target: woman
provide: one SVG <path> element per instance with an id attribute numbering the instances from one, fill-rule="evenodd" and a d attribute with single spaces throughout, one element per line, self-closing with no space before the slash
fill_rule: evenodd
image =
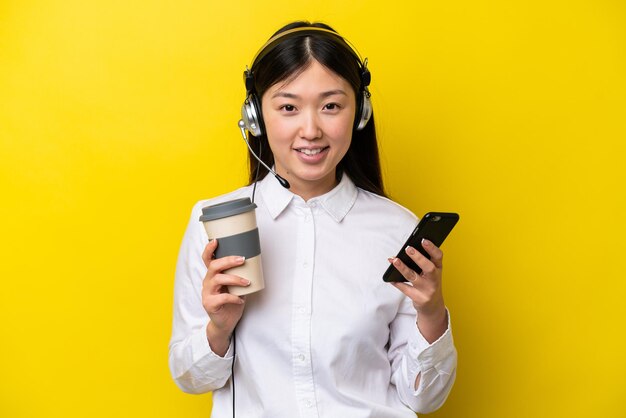
<path id="1" fill-rule="evenodd" d="M 295 22 L 280 29 L 259 52 L 246 76 L 247 99 L 244 105 L 251 146 L 268 165 L 291 184 L 287 190 L 251 156 L 250 161 L 250 185 L 218 198 L 202 201 L 195 205 L 180 251 L 176 274 L 173 336 L 170 345 L 170 370 L 180 389 L 193 394 L 213 391 L 213 417 L 286 417 L 415 417 L 413 411 L 427 413 L 441 406 L 452 387 L 456 369 L 456 355 L 441 288 L 442 251 L 426 240 L 423 245 L 431 261 L 410 247 L 405 250 L 424 272 L 419 276 L 397 259 L 387 257 L 397 252 L 417 223 L 414 215 L 385 197 L 380 170 L 375 130 L 367 88 L 370 78 L 366 65 L 344 39 L 326 25 Z M 247 279 L 222 272 L 246 262 L 240 257 L 213 258 L 219 242 L 209 241 L 198 219 L 203 206 L 255 195 L 266 289 L 242 298 L 226 292 L 227 285 L 247 286 Z M 380 279 L 390 261 L 409 281 L 390 285 Z"/>

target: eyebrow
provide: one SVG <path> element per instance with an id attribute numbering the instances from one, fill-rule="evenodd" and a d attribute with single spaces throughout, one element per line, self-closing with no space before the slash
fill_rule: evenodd
<path id="1" fill-rule="evenodd" d="M 340 89 L 335 89 L 337 90 L 332 90 L 320 93 L 319 97 L 322 98 L 326 98 L 335 95 L 342 95 L 347 96 L 346 92 Z M 285 98 L 298 99 L 301 97 L 295 94 L 286 92 L 278 91 L 271 96 L 271 98 L 281 97 Z"/>

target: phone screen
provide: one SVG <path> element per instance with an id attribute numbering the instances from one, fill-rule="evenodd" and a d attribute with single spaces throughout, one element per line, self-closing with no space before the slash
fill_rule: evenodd
<path id="1" fill-rule="evenodd" d="M 426 238 L 439 248 L 460 218 L 457 213 L 439 212 L 428 212 L 420 221 L 398 253 L 397 257 L 410 268 L 419 274 L 422 270 L 405 252 L 406 247 L 410 245 L 429 259 L 431 258 L 421 245 L 422 239 Z M 403 282 L 407 281 L 397 269 L 391 264 L 383 275 L 384 282 Z"/>

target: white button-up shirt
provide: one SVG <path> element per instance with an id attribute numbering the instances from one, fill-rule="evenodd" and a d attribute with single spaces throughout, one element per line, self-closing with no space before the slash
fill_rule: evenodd
<path id="1" fill-rule="evenodd" d="M 257 185 L 256 214 L 260 237 L 265 290 L 247 296 L 244 313 L 236 329 L 236 360 L 235 364 L 236 412 L 238 417 L 338 417 L 415 418 L 414 412 L 431 412 L 445 401 L 454 381 L 457 357 L 450 328 L 433 345 L 427 342 L 416 327 L 416 312 L 410 300 L 391 285 L 382 281 L 382 274 L 389 265 L 387 258 L 396 254 L 416 224 L 415 215 L 390 200 L 360 189 L 345 175 L 339 185 L 324 195 L 305 201 L 281 186 L 270 174 Z M 209 319 L 201 303 L 202 282 L 206 272 L 201 256 L 208 239 L 199 218 L 203 206 L 252 195 L 252 187 L 248 186 L 218 198 L 199 202 L 194 206 L 179 254 L 175 282 L 173 331 L 170 344 L 169 365 L 176 383 L 184 391 L 194 393 L 213 391 L 213 418 L 232 417 L 232 345 L 222 358 L 211 351 L 205 333 Z M 419 387 L 415 390 L 416 377 L 421 373 Z"/>

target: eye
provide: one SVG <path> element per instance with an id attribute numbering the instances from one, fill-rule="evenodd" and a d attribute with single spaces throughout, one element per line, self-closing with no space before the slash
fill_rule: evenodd
<path id="1" fill-rule="evenodd" d="M 292 112 L 296 110 L 295 107 L 295 106 L 288 104 L 280 106 L 280 109 L 286 112 Z"/>
<path id="2" fill-rule="evenodd" d="M 329 103 L 324 106 L 325 111 L 326 110 L 330 110 L 331 111 L 340 109 L 341 106 L 337 103 Z"/>

